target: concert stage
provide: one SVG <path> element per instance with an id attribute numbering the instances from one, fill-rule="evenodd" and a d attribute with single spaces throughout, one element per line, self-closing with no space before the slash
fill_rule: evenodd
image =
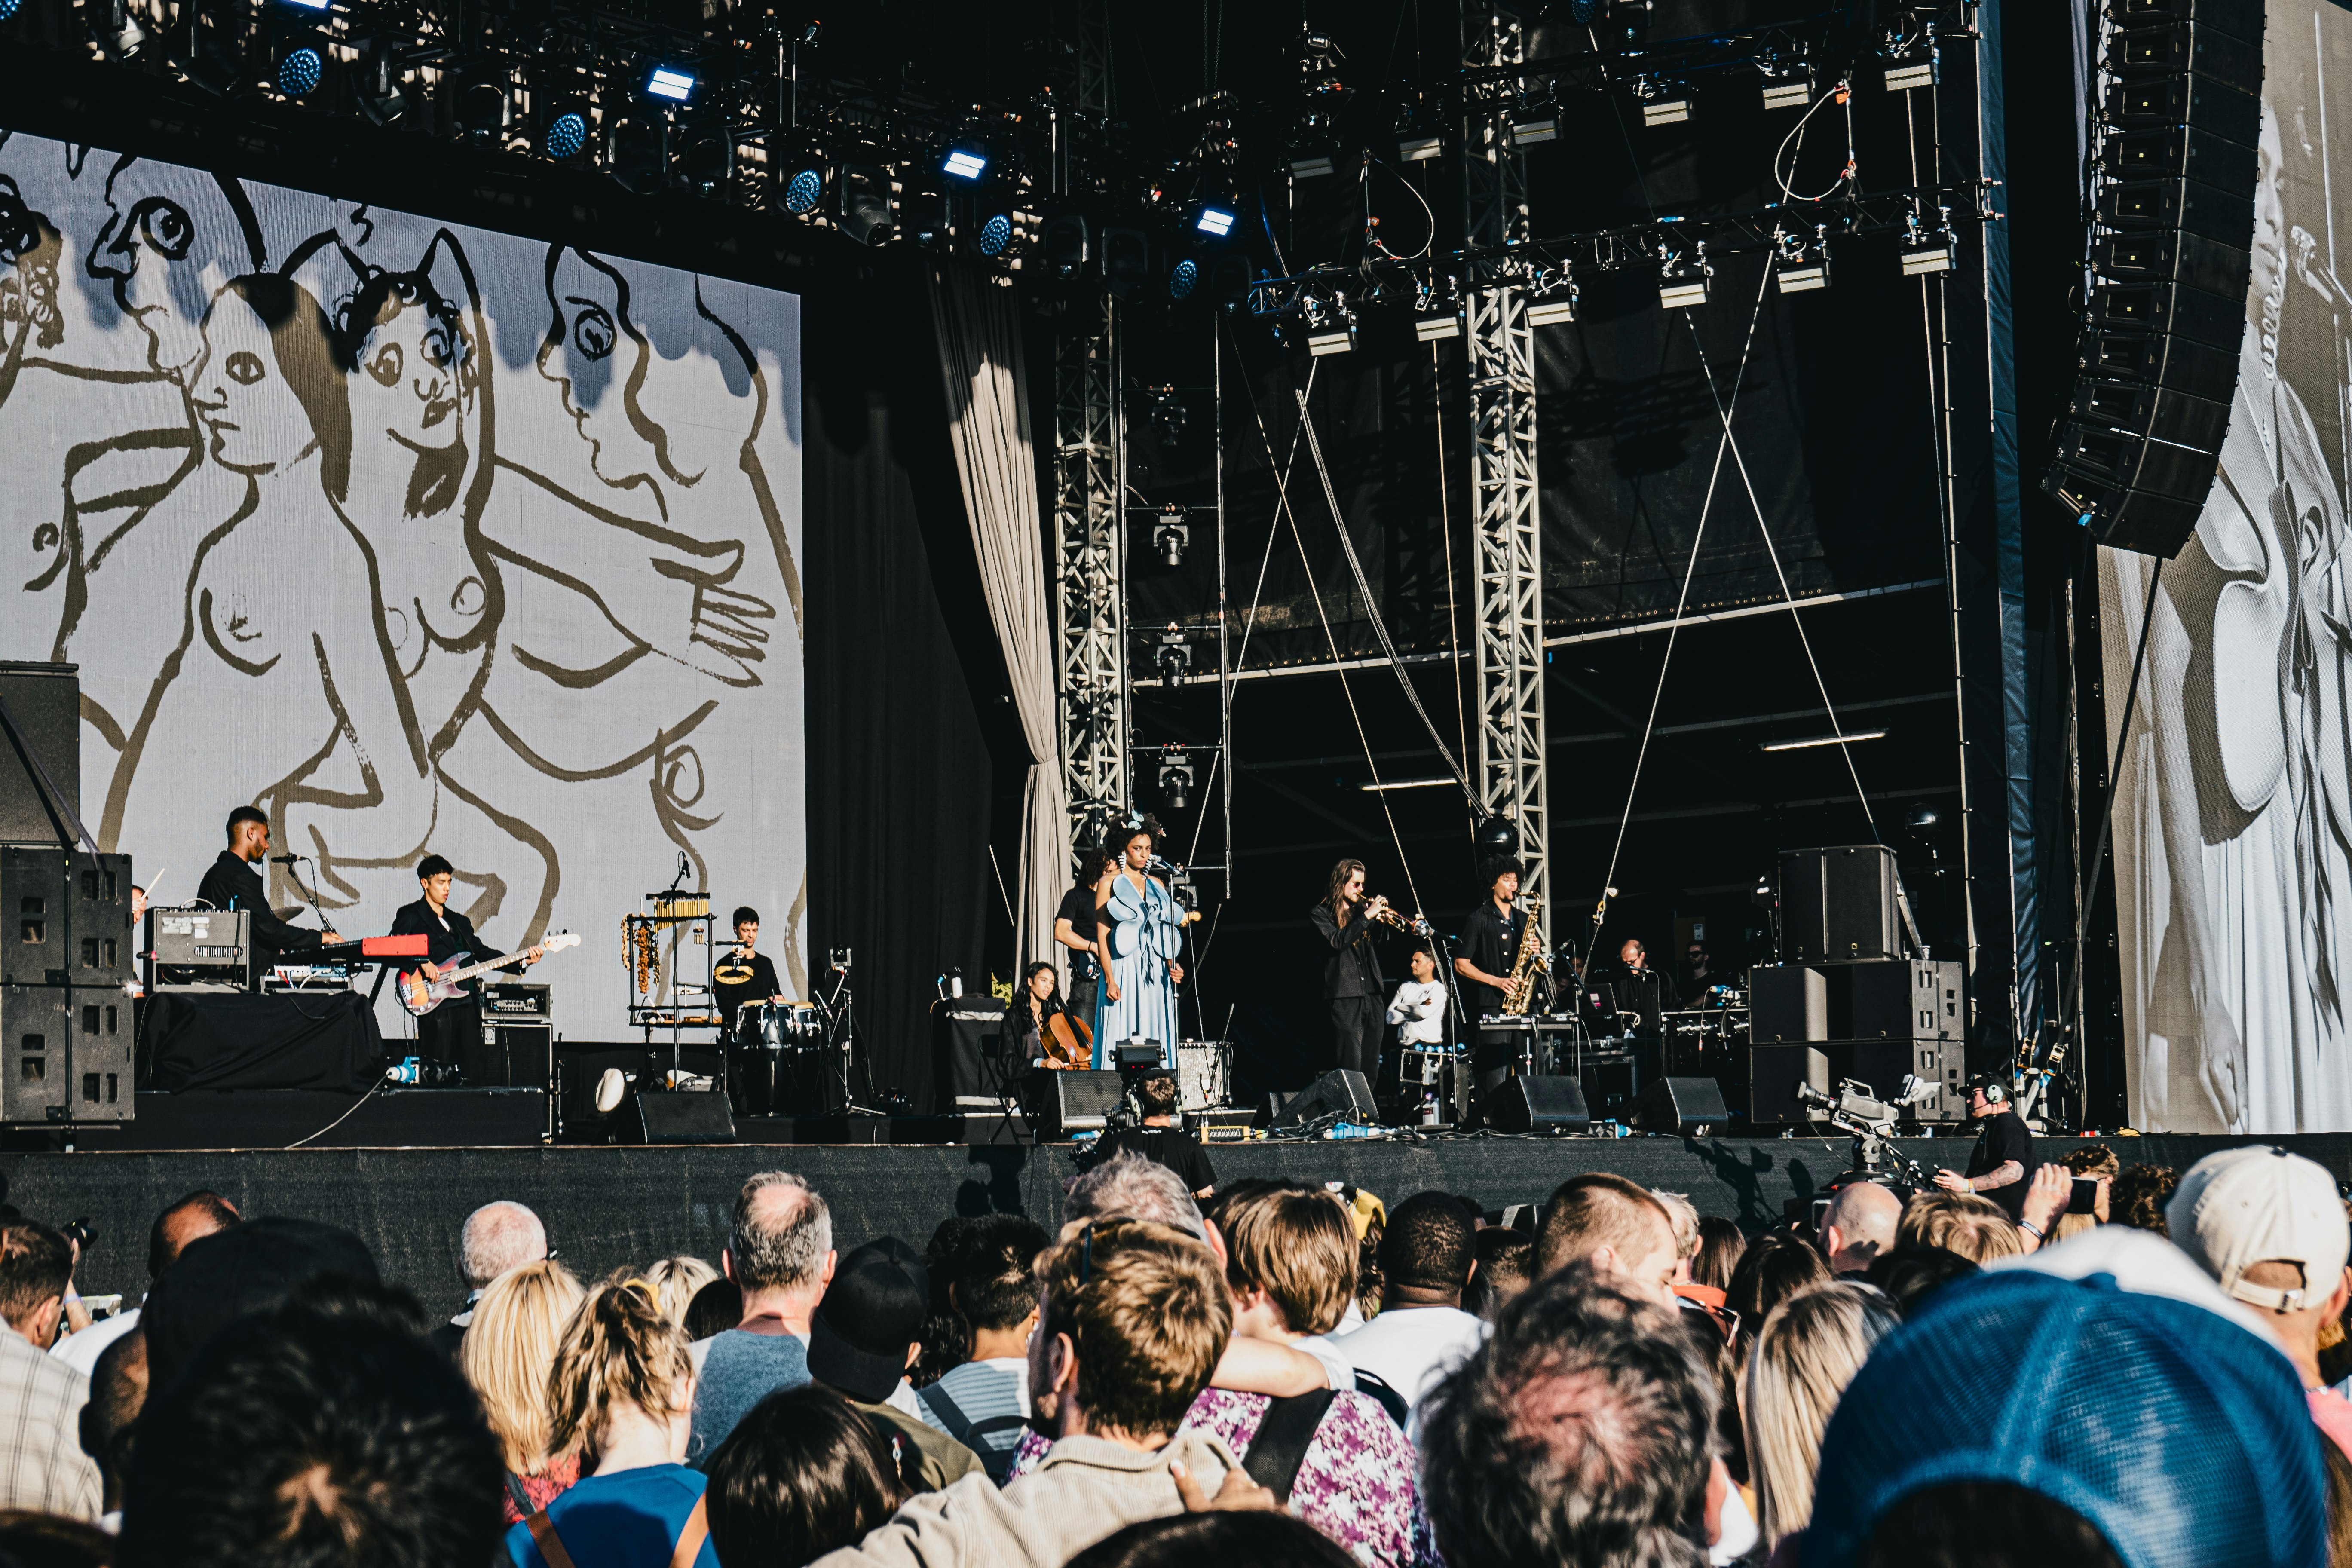
<path id="1" fill-rule="evenodd" d="M 1075 1173 L 1074 1146 L 880 1143 L 897 1129 L 877 1121 L 877 1144 L 461 1148 L 446 1146 L 11 1154 L 0 1158 L 10 1204 L 50 1224 L 87 1216 L 99 1237 L 78 1281 L 84 1292 L 142 1292 L 147 1227 L 163 1206 L 194 1187 L 215 1188 L 249 1215 L 296 1215 L 347 1226 L 368 1242 L 387 1279 L 415 1289 L 431 1309 L 451 1311 L 461 1298 L 457 1258 L 457 1229 L 468 1211 L 497 1197 L 520 1200 L 541 1213 L 559 1256 L 585 1278 L 682 1251 L 717 1261 L 740 1183 L 752 1172 L 778 1167 L 802 1173 L 828 1199 L 842 1249 L 887 1233 L 920 1246 L 950 1215 L 1015 1211 L 1056 1225 L 1063 1184 Z M 1619 1140 L 1475 1137 L 1420 1142 L 1248 1142 L 1210 1150 L 1220 1180 L 1262 1175 L 1353 1182 L 1392 1201 L 1432 1187 L 1470 1196 L 1489 1210 L 1541 1200 L 1563 1179 L 1586 1170 L 1612 1170 L 1654 1187 L 1688 1193 L 1700 1210 L 1760 1227 L 1813 1195 L 1847 1166 L 1847 1139 L 1696 1140 L 1659 1136 Z M 2212 1150 L 2258 1139 L 2158 1136 L 2109 1141 L 2125 1162 L 2188 1165 Z M 2352 1173 L 2352 1135 L 2316 1135 L 2280 1141 L 2326 1164 L 2340 1180 Z M 1965 1163 L 1968 1140 L 1902 1140 L 1900 1151 L 1930 1166 Z M 353 1114 L 414 1115 L 395 1093 Z M 2070 1145 L 2054 1139 L 2039 1146 L 2047 1158 Z"/>

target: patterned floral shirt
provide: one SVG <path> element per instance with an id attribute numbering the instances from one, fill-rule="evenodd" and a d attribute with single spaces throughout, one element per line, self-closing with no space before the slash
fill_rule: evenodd
<path id="1" fill-rule="evenodd" d="M 1351 1392 L 1338 1393 L 1306 1451 L 1291 1490 L 1288 1510 L 1332 1538 L 1365 1568 L 1444 1568 L 1418 1489 L 1418 1457 L 1412 1444 L 1373 1398 Z M 1182 1426 L 1222 1437 L 1244 1461 L 1271 1401 L 1268 1396 L 1209 1388 L 1197 1396 Z M 1012 1474 L 1017 1476 L 1034 1468 L 1051 1449 L 1050 1441 L 1033 1429 L 1024 1438 Z"/>

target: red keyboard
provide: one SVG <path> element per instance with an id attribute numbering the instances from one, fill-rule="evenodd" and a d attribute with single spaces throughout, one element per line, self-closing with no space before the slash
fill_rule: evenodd
<path id="1" fill-rule="evenodd" d="M 410 958 L 422 959 L 429 955 L 428 937 L 421 934 L 377 936 L 302 951 L 302 958 L 311 964 L 349 963 Z"/>

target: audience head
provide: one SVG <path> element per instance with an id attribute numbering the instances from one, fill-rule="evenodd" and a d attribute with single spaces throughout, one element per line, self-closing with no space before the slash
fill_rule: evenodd
<path id="1" fill-rule="evenodd" d="M 1491 1226 L 1476 1231 L 1472 1242 L 1476 1267 L 1464 1301 L 1465 1308 L 1491 1323 L 1508 1302 L 1528 1287 L 1533 1276 L 1534 1239 L 1524 1232 L 1503 1226 Z"/>
<path id="2" fill-rule="evenodd" d="M 1912 1244 L 1898 1244 L 1894 1250 L 1873 1265 L 1865 1278 L 1867 1282 L 1884 1292 L 1906 1320 L 1916 1314 L 1927 1300 L 1948 1285 L 1980 1272 L 1976 1262 L 1942 1248 Z"/>
<path id="3" fill-rule="evenodd" d="M 667 1319 L 651 1285 L 623 1270 L 589 1290 L 564 1328 L 549 1376 L 549 1452 L 562 1454 L 581 1447 L 595 1452 L 607 1446 L 618 1424 L 646 1421 L 671 1427 L 672 1459 L 682 1461 L 688 1435 L 695 1370 L 684 1331 Z"/>
<path id="4" fill-rule="evenodd" d="M 358 1237 L 338 1227 L 296 1217 L 261 1216 L 189 1242 L 175 1263 L 155 1280 L 143 1304 L 141 1325 L 147 1342 L 152 1389 L 169 1387 L 214 1334 L 243 1318 L 273 1311 L 305 1287 L 336 1280 L 373 1289 L 380 1281 L 373 1259 Z"/>
<path id="5" fill-rule="evenodd" d="M 92 1524 L 51 1514 L 12 1509 L 0 1511 L 0 1561 L 14 1568 L 103 1568 L 114 1560 L 116 1539 Z"/>
<path id="6" fill-rule="evenodd" d="M 1244 1181 L 1220 1191 L 1210 1215 L 1226 1243 L 1226 1277 L 1237 1306 L 1236 1331 L 1259 1320 L 1274 1332 L 1306 1335 L 1328 1333 L 1339 1323 L 1352 1300 L 1357 1280 L 1357 1239 L 1350 1215 L 1333 1194 L 1317 1186 L 1268 1181 Z"/>
<path id="7" fill-rule="evenodd" d="M 1123 1529 L 1071 1559 L 1066 1568 L 1194 1568 L 1202 1562 L 1246 1564 L 1248 1568 L 1349 1568 L 1355 1560 L 1322 1531 L 1288 1514 L 1269 1510 L 1234 1510 L 1178 1515 L 1139 1522 Z"/>
<path id="8" fill-rule="evenodd" d="M 136 1327 L 110 1342 L 100 1352 L 90 1373 L 89 1396 L 79 1416 L 79 1446 L 100 1469 L 107 1510 L 120 1509 L 131 1453 L 133 1426 L 144 1405 L 149 1384 L 145 1339 Z"/>
<path id="9" fill-rule="evenodd" d="M 1801 1291 L 1774 1310 L 1763 1324 L 1748 1366 L 1742 1404 L 1751 1478 L 1759 1500 L 1759 1526 L 1768 1547 L 1806 1526 L 1822 1436 L 1838 1401 L 1875 1345 L 1899 1324 L 1897 1313 L 1884 1295 L 1867 1285 L 1839 1280 Z"/>
<path id="10" fill-rule="evenodd" d="M 1994 1258 L 2019 1256 L 2024 1251 L 2016 1227 L 2006 1212 L 1991 1201 L 1975 1194 L 1922 1190 L 1910 1199 L 1898 1227 L 1899 1244 L 1943 1248 L 1981 1265 Z"/>
<path id="11" fill-rule="evenodd" d="M 824 1289 L 835 1264 L 832 1224 L 825 1201 L 800 1176 L 777 1170 L 756 1173 L 745 1182 L 735 1205 L 730 1241 L 724 1256 L 727 1275 L 740 1286 L 747 1299 L 764 1294 L 805 1295 Z"/>
<path id="12" fill-rule="evenodd" d="M 2225 1295 L 2253 1309 L 2272 1333 L 2314 1380 L 2320 1326 L 2342 1316 L 2352 1284 L 2346 1267 L 2352 1243 L 2344 1205 L 2326 1167 L 2275 1148 L 2247 1146 L 2208 1154 L 2185 1174 L 2167 1209 L 2169 1235 L 2178 1247 L 2215 1279 Z"/>
<path id="13" fill-rule="evenodd" d="M 1487 1343 L 1440 1383 L 1422 1405 L 1424 1496 L 1439 1550 L 1447 1562 L 1489 1568 L 1550 1568 L 1565 1562 L 1597 1568 L 1696 1568 L 1705 1563 L 1717 1394 L 1714 1377 L 1671 1309 L 1638 1300 L 1612 1288 L 1612 1278 L 1580 1261 L 1540 1278 L 1504 1310 Z"/>
<path id="14" fill-rule="evenodd" d="M 1052 1242 L 1043 1226 L 1024 1215 L 992 1215 L 979 1217 L 954 1259 L 955 1271 L 945 1285 L 955 1310 L 974 1331 L 1008 1331 L 1021 1328 L 1036 1311 L 1034 1260 Z"/>
<path id="15" fill-rule="evenodd" d="M 1701 1217 L 1687 1194 L 1652 1190 L 1651 1194 L 1666 1212 L 1673 1229 L 1680 1265 L 1677 1271 L 1677 1282 L 1687 1282 L 1690 1260 L 1698 1249 Z"/>
<path id="16" fill-rule="evenodd" d="M 1822 1220 L 1821 1245 L 1833 1274 L 1863 1274 L 1881 1257 L 1894 1250 L 1904 1213 L 1904 1202 L 1885 1185 L 1873 1181 L 1853 1181 L 1838 1189 L 1830 1200 Z"/>
<path id="17" fill-rule="evenodd" d="M 682 1255 L 659 1259 L 644 1271 L 646 1279 L 654 1286 L 664 1310 L 673 1321 L 684 1325 L 688 1307 L 704 1287 L 720 1277 L 719 1271 L 700 1258 Z"/>
<path id="18" fill-rule="evenodd" d="M 1424 1191 L 1391 1208 L 1379 1255 L 1386 1300 L 1390 1305 L 1420 1303 L 1457 1305 L 1474 1270 L 1474 1222 L 1458 1201 L 1446 1194 Z"/>
<path id="19" fill-rule="evenodd" d="M 744 1319 L 742 1289 L 731 1279 L 714 1279 L 696 1292 L 683 1315 L 682 1329 L 690 1342 L 700 1342 L 739 1326 Z"/>
<path id="20" fill-rule="evenodd" d="M 158 1379 L 137 1426 L 118 1562 L 126 1568 L 273 1568 L 330 1563 L 416 1565 L 489 1563 L 501 1537 L 499 1449 L 458 1369 L 421 1333 L 422 1314 L 404 1294 L 337 1279 L 311 1279 L 290 1300 L 229 1323 L 176 1379 Z"/>
<path id="21" fill-rule="evenodd" d="M 2174 1167 L 2158 1165 L 2134 1165 L 2122 1169 L 2109 1185 L 2110 1217 L 2113 1222 L 2162 1236 L 2168 1234 L 2164 1210 L 2178 1186 L 2179 1178 Z"/>
<path id="22" fill-rule="evenodd" d="M 1064 1221 L 1122 1217 L 1167 1226 L 1202 1239 L 1208 1231 L 1195 1197 L 1173 1171 L 1130 1151 L 1121 1150 L 1075 1177 L 1065 1194 Z"/>
<path id="23" fill-rule="evenodd" d="M 470 1290 L 479 1291 L 502 1274 L 549 1256 L 545 1227 L 532 1210 L 519 1203 L 500 1199 L 474 1210 L 464 1223 L 460 1238 L 460 1268 L 466 1282 Z"/>
<path id="24" fill-rule="evenodd" d="M 1699 1225 L 1699 1246 L 1690 1263 L 1691 1282 L 1727 1291 L 1730 1281 L 1747 1246 L 1746 1237 L 1736 1221 L 1723 1216 L 1704 1216 Z"/>
<path id="25" fill-rule="evenodd" d="M 1781 1230 L 1759 1235 L 1746 1248 L 1727 1291 L 1727 1305 L 1739 1315 L 1738 1350 L 1742 1359 L 1772 1310 L 1800 1291 L 1830 1281 L 1831 1274 L 1819 1251 L 1802 1238 Z"/>
<path id="26" fill-rule="evenodd" d="M 34 1221 L 17 1220 L 0 1227 L 0 1317 L 5 1317 L 8 1328 L 38 1349 L 47 1350 L 53 1342 L 63 1310 L 63 1296 L 71 1278 L 74 1254 L 63 1235 Z"/>
<path id="27" fill-rule="evenodd" d="M 889 1439 L 875 1424 L 827 1388 L 806 1385 L 770 1394 L 743 1416 L 707 1460 L 707 1510 L 711 1543 L 721 1562 L 798 1568 L 837 1548 L 852 1545 L 886 1521 L 908 1494 Z"/>
<path id="28" fill-rule="evenodd" d="M 918 1354 L 927 1308 L 924 1289 L 902 1264 L 881 1253 L 862 1249 L 850 1255 L 814 1311 L 807 1357 L 809 1373 L 815 1381 L 862 1403 L 879 1404 L 892 1394 Z"/>
<path id="29" fill-rule="evenodd" d="M 1646 1188 L 1614 1173 L 1594 1172 L 1570 1178 L 1553 1193 L 1543 1212 L 1537 1239 L 1537 1273 L 1549 1275 L 1572 1263 L 1584 1263 L 1617 1281 L 1617 1287 L 1643 1300 L 1667 1305 L 1681 1258 L 1670 1214 Z"/>
<path id="30" fill-rule="evenodd" d="M 524 1475 L 540 1473 L 551 1457 L 548 1385 L 563 1333 L 585 1293 L 577 1279 L 562 1263 L 543 1258 L 502 1274 L 482 1291 L 461 1346 L 459 1363 L 479 1397 L 508 1469 Z"/>
<path id="31" fill-rule="evenodd" d="M 1153 1222 L 1113 1218 L 1066 1225 L 1060 1242 L 1037 1258 L 1041 1323 L 1031 1342 L 1030 1373 L 1033 1404 L 1053 1403 L 1063 1435 L 1084 1432 L 1143 1439 L 1173 1432 L 1217 1365 L 1231 1335 L 1232 1314 L 1228 1293 L 1213 1256 L 1187 1233 Z"/>
<path id="32" fill-rule="evenodd" d="M 147 1268 L 151 1280 L 161 1276 L 193 1241 L 235 1226 L 241 1216 L 234 1205 L 218 1194 L 206 1189 L 187 1194 L 160 1213 L 151 1227 Z"/>
<path id="33" fill-rule="evenodd" d="M 1137 1083 L 1137 1092 L 1145 1117 L 1175 1117 L 1178 1113 L 1181 1094 L 1177 1077 L 1171 1072 L 1161 1071 L 1144 1075 Z"/>
<path id="34" fill-rule="evenodd" d="M 2112 1226 L 2067 1245 L 2007 1262 L 1943 1289 L 1874 1351 L 1830 1419 L 1802 1553 L 1804 1568 L 1907 1568 L 1923 1563 L 2120 1563 L 2146 1568 L 2242 1562 L 2316 1566 L 2328 1559 L 2320 1443 L 2294 1369 L 2252 1326 L 2254 1321 L 2169 1246 L 2137 1232 Z"/>

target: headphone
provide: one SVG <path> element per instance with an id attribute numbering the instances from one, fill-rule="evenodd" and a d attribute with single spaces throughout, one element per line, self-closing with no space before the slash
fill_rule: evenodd
<path id="1" fill-rule="evenodd" d="M 1971 1087 L 1982 1093 L 1989 1105 L 2004 1105 L 2010 1101 L 2011 1090 L 2006 1081 L 1997 1075 L 1985 1075 L 1973 1081 Z"/>

